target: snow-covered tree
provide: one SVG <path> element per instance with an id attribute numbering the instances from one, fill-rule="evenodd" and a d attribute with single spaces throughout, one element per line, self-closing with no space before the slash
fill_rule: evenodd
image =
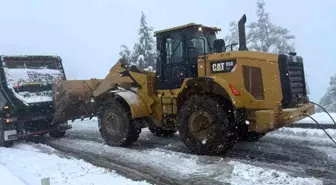
<path id="1" fill-rule="evenodd" d="M 287 53 L 295 50 L 294 43 L 295 36 L 289 33 L 288 29 L 278 26 L 271 22 L 269 15 L 265 10 L 265 6 L 266 4 L 264 0 L 257 0 L 257 12 L 256 12 L 258 19 L 256 22 L 251 22 L 248 26 L 249 32 L 247 35 L 247 40 L 249 44 L 249 49 L 251 50 L 267 52 L 278 53 Z"/>
<path id="2" fill-rule="evenodd" d="M 336 112 L 336 74 L 330 78 L 330 84 L 327 90 L 327 92 L 322 98 L 320 102 L 320 105 L 325 108 L 328 112 Z M 318 109 L 317 109 L 318 111 L 320 110 Z"/>
<path id="3" fill-rule="evenodd" d="M 256 13 L 257 17 L 257 21 L 248 23 L 246 27 L 247 39 L 247 45 L 249 50 L 276 53 L 288 53 L 292 51 L 295 51 L 295 47 L 294 42 L 295 36 L 291 34 L 288 29 L 278 26 L 271 22 L 269 15 L 265 10 L 266 4 L 264 0 L 257 0 L 257 9 Z M 231 22 L 228 33 L 229 33 L 224 39 L 227 45 L 234 43 L 239 43 L 239 35 L 237 22 Z M 307 93 L 309 96 L 310 92 L 308 82 L 306 84 Z M 238 46 L 234 46 L 234 50 L 238 50 Z M 308 75 L 305 75 L 306 80 Z"/>
<path id="4" fill-rule="evenodd" d="M 264 0 L 257 0 L 257 9 L 256 13 L 257 17 L 257 21 L 247 24 L 246 33 L 247 31 L 247 45 L 249 50 L 266 52 L 277 53 L 287 53 L 295 50 L 294 42 L 295 36 L 290 34 L 289 30 L 280 26 L 276 25 L 272 23 L 269 17 L 269 13 L 266 12 L 265 9 L 266 4 Z M 238 41 L 238 27 L 236 22 L 231 22 L 230 24 L 229 35 L 225 37 L 226 44 L 237 43 Z"/>
<path id="5" fill-rule="evenodd" d="M 230 25 L 229 31 L 229 35 L 225 36 L 225 38 L 224 39 L 227 46 L 232 44 L 234 43 L 238 43 L 239 41 L 239 36 L 237 24 L 236 22 L 231 22 Z M 234 46 L 233 49 L 233 50 L 237 50 L 238 48 L 238 46 Z"/>
<path id="6" fill-rule="evenodd" d="M 121 47 L 121 51 L 119 53 L 120 57 L 126 60 L 126 61 L 130 61 L 131 57 L 131 52 L 127 46 L 126 45 L 122 45 Z"/>
<path id="7" fill-rule="evenodd" d="M 129 59 L 130 62 L 136 65 L 141 69 L 155 69 L 156 65 L 154 64 L 156 63 L 155 56 L 156 54 L 155 41 L 153 37 L 153 28 L 148 26 L 145 15 L 143 12 L 141 13 L 140 26 L 138 33 L 139 37 L 137 42 L 134 45 L 132 53 L 127 47 L 123 45 L 122 48 L 123 49 L 120 53 L 120 56 Z"/>

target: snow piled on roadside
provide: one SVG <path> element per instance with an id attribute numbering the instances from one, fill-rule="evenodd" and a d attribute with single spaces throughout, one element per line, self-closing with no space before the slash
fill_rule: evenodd
<path id="1" fill-rule="evenodd" d="M 0 170 L 1 178 L 1 182 L 5 184 L 20 185 L 25 185 L 27 184 L 22 181 L 16 176 L 12 173 L 4 166 L 0 164 Z"/>
<path id="2" fill-rule="evenodd" d="M 327 137 L 325 133 L 322 129 L 313 129 L 295 128 L 288 128 L 285 127 L 278 129 L 277 133 L 278 132 L 283 132 L 289 135 L 292 135 L 304 137 L 310 136 L 308 137 L 315 137 L 320 138 L 324 137 L 328 138 Z M 333 137 L 336 137 L 336 130 L 334 129 L 325 129 L 328 134 Z"/>
<path id="3" fill-rule="evenodd" d="M 332 120 L 328 115 L 329 114 L 323 113 L 316 113 L 311 116 L 321 124 L 334 124 Z M 312 124 L 316 124 L 313 120 L 308 117 L 306 118 L 305 118 L 301 120 L 296 122 L 296 123 L 300 124 L 298 123 L 304 123 L 308 124 L 308 123 Z M 336 122 L 336 113 L 330 113 L 330 114 Z"/>
<path id="4" fill-rule="evenodd" d="M 52 185 L 99 185 L 103 184 L 126 185 L 149 185 L 145 181 L 139 182 L 133 181 L 119 175 L 113 171 L 111 172 L 105 169 L 94 166 L 82 160 L 62 158 L 54 154 L 52 149 L 48 149 L 48 147 L 44 147 L 43 150 L 50 150 L 50 154 L 42 153 L 36 148 L 26 144 L 19 144 L 11 148 L 0 148 L 0 163 L 14 174 L 24 180 L 27 184 L 32 185 L 41 184 L 41 179 L 49 177 Z M 3 178 L 2 171 L 0 170 L 1 177 Z M 12 182 L 7 184 L 13 184 Z"/>
<path id="5" fill-rule="evenodd" d="M 231 182 L 229 182 L 233 185 L 237 184 L 238 185 L 242 184 L 247 185 L 252 185 L 257 184 L 262 185 L 275 184 L 298 185 L 323 185 L 322 181 L 318 180 L 314 178 L 302 178 L 298 177 L 294 178 L 283 172 L 281 172 L 273 170 L 266 170 L 262 168 L 234 161 L 232 161 L 228 164 L 234 165 L 234 169 L 232 173 Z"/>
<path id="6" fill-rule="evenodd" d="M 307 141 L 310 145 L 329 146 L 334 146 L 334 144 L 330 139 L 325 133 L 323 130 L 319 129 L 313 129 L 293 128 L 288 128 L 284 127 L 277 130 L 273 132 L 267 134 L 266 137 L 273 137 L 294 140 L 307 143 Z M 325 129 L 328 134 L 335 140 L 336 140 L 336 130 L 334 129 Z"/>

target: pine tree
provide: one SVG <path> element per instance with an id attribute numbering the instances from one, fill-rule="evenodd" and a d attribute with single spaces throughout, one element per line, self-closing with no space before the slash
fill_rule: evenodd
<path id="1" fill-rule="evenodd" d="M 224 39 L 227 46 L 232 44 L 240 42 L 239 41 L 239 37 L 237 23 L 235 22 L 231 22 L 230 25 L 229 31 L 230 35 L 226 36 Z M 233 47 L 233 50 L 237 50 L 238 48 L 237 44 L 236 46 Z"/>
<path id="2" fill-rule="evenodd" d="M 254 51 L 268 52 L 275 53 L 288 53 L 292 51 L 295 51 L 295 47 L 294 42 L 295 36 L 291 34 L 288 29 L 278 26 L 271 22 L 269 15 L 265 10 L 266 4 L 264 0 L 257 0 L 257 9 L 256 13 L 257 17 L 257 21 L 249 23 L 246 30 L 247 34 L 247 41 L 248 49 Z M 236 22 L 230 22 L 229 34 L 224 38 L 226 44 L 238 43 L 239 39 L 238 27 Z M 310 94 L 309 86 L 306 79 L 306 84 L 307 94 Z M 235 47 L 234 46 L 235 50 L 239 47 Z M 307 80 L 307 75 L 305 77 Z"/>
<path id="3" fill-rule="evenodd" d="M 295 38 L 295 36 L 290 34 L 288 29 L 278 26 L 274 24 L 270 21 L 269 14 L 265 10 L 265 6 L 266 4 L 264 0 L 258 0 L 257 3 L 257 12 L 256 12 L 258 19 L 256 22 L 253 22 L 248 25 L 249 32 L 247 36 L 247 39 L 250 45 L 249 48 L 251 50 L 267 52 L 278 53 L 287 53 L 295 50 L 293 41 Z"/>
<path id="4" fill-rule="evenodd" d="M 121 48 L 122 49 L 119 53 L 120 57 L 129 62 L 131 61 L 131 51 L 129 49 L 126 45 L 122 45 Z"/>
<path id="5" fill-rule="evenodd" d="M 276 25 L 272 23 L 269 17 L 269 13 L 266 12 L 265 9 L 266 4 L 264 0 L 257 0 L 257 9 L 256 13 L 257 17 L 257 21 L 249 23 L 246 30 L 247 32 L 247 44 L 249 50 L 266 52 L 279 53 L 287 53 L 295 50 L 294 42 L 295 36 L 289 33 L 289 30 Z M 238 42 L 238 28 L 236 22 L 231 22 L 230 24 L 229 35 L 225 37 L 225 41 L 229 44 Z"/>
<path id="6" fill-rule="evenodd" d="M 151 66 L 155 66 L 155 42 L 153 38 L 153 28 L 148 26 L 146 21 L 146 17 L 142 11 L 142 13 L 140 22 L 139 37 L 139 47 L 140 45 L 139 51 L 140 49 L 140 54 L 143 55 L 143 59 L 145 63 L 145 67 Z"/>
<path id="7" fill-rule="evenodd" d="M 155 70 L 156 65 L 156 58 L 155 60 L 156 53 L 155 42 L 153 36 L 153 28 L 148 26 L 145 15 L 142 11 L 140 21 L 140 27 L 138 31 L 138 36 L 139 34 L 138 42 L 134 43 L 133 51 L 128 53 L 128 51 L 129 51 L 127 47 L 123 47 L 123 51 L 119 53 L 121 57 L 127 56 L 131 63 L 132 63 L 142 69 L 150 68 Z"/>
<path id="8" fill-rule="evenodd" d="M 325 108 L 328 112 L 336 112 L 336 74 L 330 78 L 330 81 L 329 86 L 327 90 L 327 92 L 322 98 L 320 102 L 320 105 Z"/>

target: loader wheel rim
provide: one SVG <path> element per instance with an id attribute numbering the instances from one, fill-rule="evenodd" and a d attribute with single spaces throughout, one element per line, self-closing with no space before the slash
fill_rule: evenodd
<path id="1" fill-rule="evenodd" d="M 110 112 L 106 117 L 107 122 L 108 126 L 106 128 L 108 133 L 112 135 L 118 135 L 121 133 L 119 133 L 121 121 L 120 117 L 115 113 L 114 112 Z"/>
<path id="2" fill-rule="evenodd" d="M 194 112 L 190 117 L 188 121 L 188 125 L 192 134 L 198 139 L 196 140 L 200 140 L 202 141 L 210 139 L 213 137 L 215 130 L 214 118 L 213 117 L 211 114 L 205 111 L 196 111 L 198 112 Z"/>

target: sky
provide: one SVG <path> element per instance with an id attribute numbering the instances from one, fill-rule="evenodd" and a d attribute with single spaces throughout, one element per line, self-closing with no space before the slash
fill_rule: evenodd
<path id="1" fill-rule="evenodd" d="M 256 20 L 256 0 L 214 0 L 208 1 L 182 0 L 171 0 L 167 1 L 153 0 L 132 1 L 122 0 L 47 0 L 0 0 L 2 11 L 0 11 L 0 54 L 43 54 L 58 55 L 62 57 L 65 70 L 68 79 L 104 78 L 110 69 L 119 57 L 120 46 L 124 44 L 132 48 L 137 36 L 140 20 L 141 10 L 146 14 L 148 24 L 158 30 L 193 22 L 223 28 L 218 37 L 225 37 L 230 21 L 238 21 L 243 14 L 247 14 L 247 22 Z M 336 40 L 336 1 L 332 0 L 310 1 L 292 1 L 288 0 L 276 1 L 267 0 L 266 8 L 273 22 L 278 25 L 289 29 L 291 33 L 295 35 L 296 52 L 304 58 L 305 68 L 311 93 L 310 98 L 314 101 L 319 101 L 328 88 L 330 76 L 336 73 L 336 52 L 334 52 Z"/>

